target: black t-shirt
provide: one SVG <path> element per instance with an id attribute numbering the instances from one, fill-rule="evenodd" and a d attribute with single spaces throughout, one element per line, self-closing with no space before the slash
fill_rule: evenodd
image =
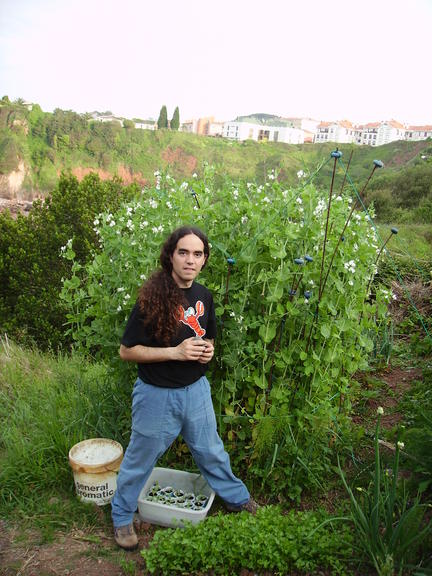
<path id="1" fill-rule="evenodd" d="M 208 289 L 194 281 L 190 288 L 182 289 L 190 306 L 185 310 L 182 306 L 182 314 L 181 326 L 177 334 L 170 342 L 170 346 L 176 346 L 186 339 L 192 336 L 199 336 L 205 338 L 212 339 L 216 338 L 216 320 L 212 295 Z M 152 385 L 169 388 L 177 388 L 186 386 L 198 380 L 205 372 L 208 364 L 202 364 L 196 361 L 175 361 L 147 363 L 138 363 L 138 376 L 144 381 Z M 144 327 L 145 310 L 142 314 L 137 303 L 136 303 L 128 320 L 121 342 L 125 346 L 129 348 L 138 345 L 154 347 L 165 347 L 156 341 L 149 327 Z"/>

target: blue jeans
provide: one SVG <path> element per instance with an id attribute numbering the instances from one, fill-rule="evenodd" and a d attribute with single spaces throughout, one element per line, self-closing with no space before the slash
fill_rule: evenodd
<path id="1" fill-rule="evenodd" d="M 217 432 L 216 421 L 208 379 L 204 376 L 191 385 L 175 389 L 158 387 L 145 383 L 139 377 L 135 384 L 132 395 L 132 434 L 117 479 L 117 487 L 112 503 L 112 517 L 115 528 L 132 523 L 140 491 L 149 477 L 158 459 L 167 449 L 180 433 L 184 438 L 200 471 L 212 489 L 226 502 L 233 505 L 241 505 L 249 501 L 249 493 L 244 483 L 235 476 L 231 469 L 229 457 Z"/>

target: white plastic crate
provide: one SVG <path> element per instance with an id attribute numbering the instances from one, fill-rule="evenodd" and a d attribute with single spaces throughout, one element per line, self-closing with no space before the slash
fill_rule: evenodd
<path id="1" fill-rule="evenodd" d="M 188 472 L 158 467 L 155 467 L 146 483 L 141 491 L 138 500 L 138 504 L 139 516 L 143 521 L 167 527 L 183 527 L 185 520 L 190 522 L 196 524 L 205 519 L 206 516 L 211 507 L 216 493 L 211 489 L 202 475 Z M 157 481 L 161 487 L 171 486 L 176 490 L 182 490 L 187 493 L 202 494 L 209 498 L 206 505 L 202 510 L 194 510 L 188 509 L 153 501 L 147 501 L 145 498 L 152 487 Z"/>

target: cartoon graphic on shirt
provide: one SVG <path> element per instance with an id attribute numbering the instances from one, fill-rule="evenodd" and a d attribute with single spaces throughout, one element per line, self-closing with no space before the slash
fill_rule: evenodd
<path id="1" fill-rule="evenodd" d="M 196 312 L 191 305 L 187 310 L 184 310 L 183 306 L 180 306 L 179 313 L 179 317 L 180 321 L 191 328 L 195 332 L 196 336 L 201 337 L 205 336 L 206 330 L 201 327 L 199 323 L 198 318 L 204 315 L 204 305 L 202 301 L 196 301 Z"/>

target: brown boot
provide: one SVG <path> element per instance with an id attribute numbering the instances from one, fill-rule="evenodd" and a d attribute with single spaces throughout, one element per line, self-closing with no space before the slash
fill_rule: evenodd
<path id="1" fill-rule="evenodd" d="M 136 534 L 132 522 L 131 524 L 114 528 L 114 537 L 117 544 L 122 548 L 126 550 L 135 550 L 138 546 L 138 539 Z"/>
<path id="2" fill-rule="evenodd" d="M 259 508 L 259 506 L 251 496 L 248 501 L 244 504 L 238 506 L 226 503 L 225 504 L 226 509 L 230 512 L 238 512 L 245 511 L 253 515 L 255 515 L 257 511 Z"/>

